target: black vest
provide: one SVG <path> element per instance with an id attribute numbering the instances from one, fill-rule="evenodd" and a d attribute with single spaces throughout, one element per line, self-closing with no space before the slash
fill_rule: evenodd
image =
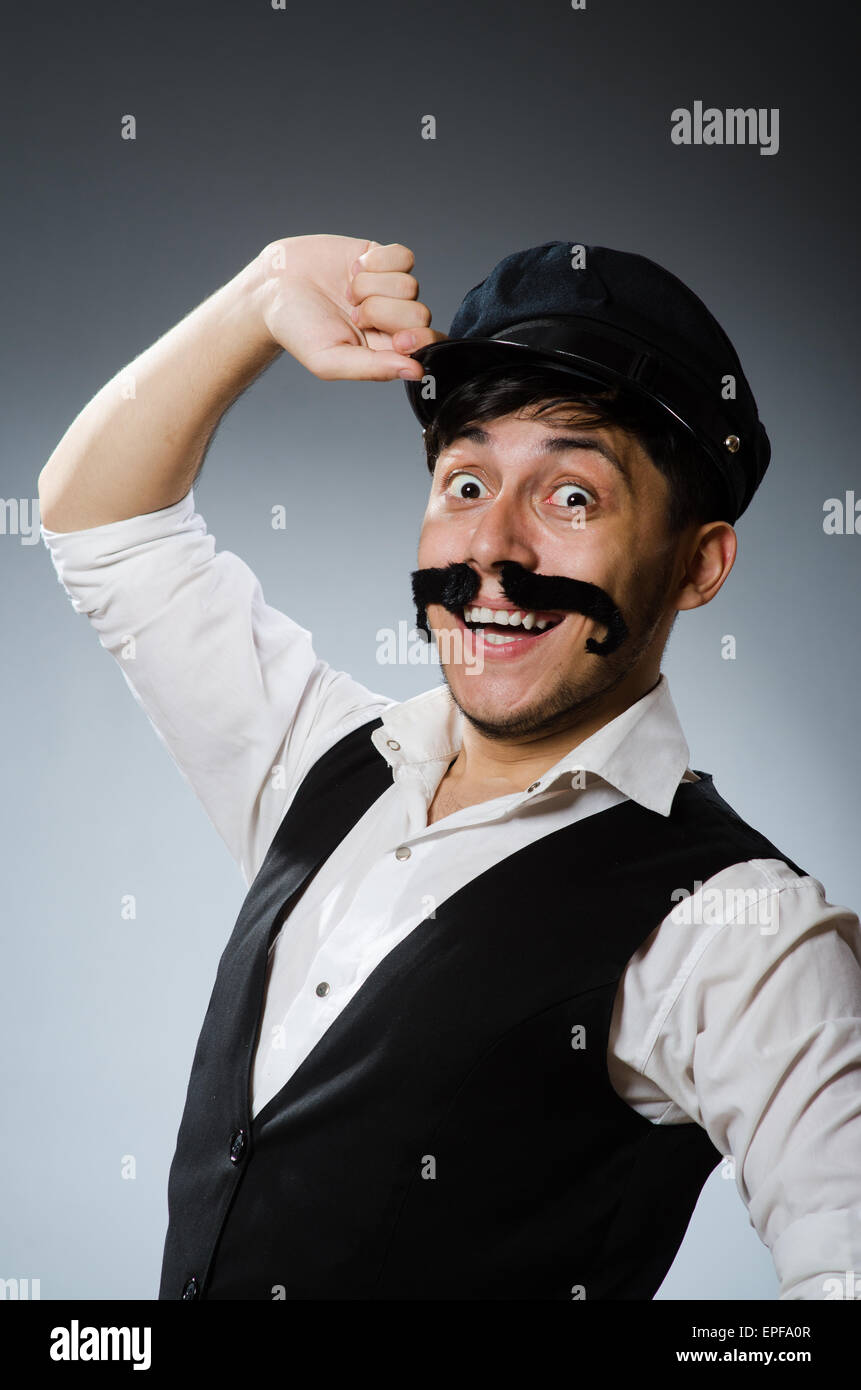
<path id="1" fill-rule="evenodd" d="M 703 773 L 698 783 L 680 783 L 668 818 L 628 801 L 550 833 L 483 872 L 441 904 L 383 959 L 283 1087 L 252 1120 L 248 1090 L 263 1005 L 269 943 L 315 872 L 392 780 L 391 769 L 370 740 L 377 718 L 343 738 L 313 766 L 303 781 L 254 880 L 223 955 L 195 1054 L 168 1187 L 169 1221 L 159 1294 L 160 1299 L 652 1299 L 674 1259 L 705 1179 L 722 1157 L 697 1124 L 654 1125 L 619 1097 L 608 1080 L 607 1048 L 614 997 L 626 962 L 674 905 L 671 894 L 749 857 L 779 858 L 803 872 L 735 814 Z"/>

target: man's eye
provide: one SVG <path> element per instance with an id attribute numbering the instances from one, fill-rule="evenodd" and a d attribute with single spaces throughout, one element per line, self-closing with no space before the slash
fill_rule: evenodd
<path id="1" fill-rule="evenodd" d="M 465 472 L 459 472 L 450 479 L 445 489 L 446 494 L 467 500 L 471 500 L 484 495 L 480 490 L 486 487 L 476 476 Z"/>
<path id="2" fill-rule="evenodd" d="M 550 501 L 556 500 L 554 504 L 565 507 L 575 507 L 579 506 L 586 507 L 596 500 L 593 494 L 578 484 L 563 484 L 551 494 Z"/>

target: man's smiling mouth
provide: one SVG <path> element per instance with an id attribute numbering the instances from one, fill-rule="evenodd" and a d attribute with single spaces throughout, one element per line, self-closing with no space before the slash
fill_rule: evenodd
<path id="1" fill-rule="evenodd" d="M 527 570 L 515 561 L 499 562 L 499 581 L 507 603 L 500 603 L 498 595 L 489 595 L 486 603 L 481 592 L 481 576 L 468 562 L 451 561 L 447 565 L 426 567 L 412 571 L 411 578 L 418 627 L 430 638 L 428 607 L 437 603 L 453 616 L 461 632 L 471 631 L 477 647 L 488 655 L 515 656 L 527 651 L 573 613 L 607 627 L 603 641 L 590 636 L 585 641 L 585 651 L 606 657 L 629 638 L 628 626 L 611 596 L 596 584 L 568 576 L 551 575 Z M 527 600 L 545 598 L 547 610 L 531 610 Z M 517 637 L 511 634 L 511 627 L 520 628 Z M 488 620 L 484 616 L 485 607 L 491 613 Z"/>
<path id="2" fill-rule="evenodd" d="M 475 633 L 478 640 L 491 646 L 524 649 L 564 620 L 562 615 L 532 610 L 490 607 L 475 604 L 464 607 L 454 614 L 460 624 L 468 630 Z"/>

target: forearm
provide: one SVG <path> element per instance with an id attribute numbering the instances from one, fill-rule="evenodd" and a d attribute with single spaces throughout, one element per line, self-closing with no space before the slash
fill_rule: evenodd
<path id="1" fill-rule="evenodd" d="M 41 519 L 47 529 L 64 532 L 97 526 L 165 508 L 180 499 L 192 484 L 218 422 L 230 405 L 283 349 L 265 326 L 263 308 L 268 288 L 265 262 L 262 253 L 107 383 L 77 416 L 41 471 L 38 479 Z"/>

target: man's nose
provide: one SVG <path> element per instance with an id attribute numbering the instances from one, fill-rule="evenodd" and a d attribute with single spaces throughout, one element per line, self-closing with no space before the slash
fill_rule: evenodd
<path id="1" fill-rule="evenodd" d="M 533 570 L 539 568 L 539 553 L 532 535 L 526 507 L 513 494 L 506 497 L 501 493 L 484 509 L 473 530 L 470 542 L 470 558 L 488 572 L 503 561 L 515 560 L 526 569 Z"/>

